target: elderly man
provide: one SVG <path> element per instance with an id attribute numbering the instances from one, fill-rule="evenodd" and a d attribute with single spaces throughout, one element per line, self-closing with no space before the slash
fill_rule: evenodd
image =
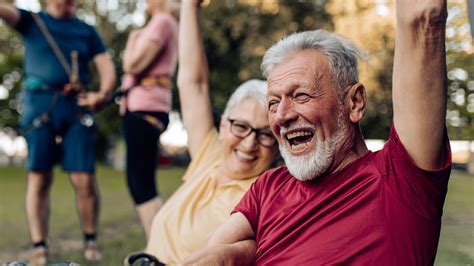
<path id="1" fill-rule="evenodd" d="M 216 231 L 208 242 L 208 247 L 190 256 L 185 263 L 220 264 L 233 260 L 261 265 L 432 265 L 435 259 L 441 224 L 441 217 L 451 166 L 451 155 L 445 126 L 446 104 L 446 73 L 444 40 L 447 11 L 445 0 L 397 0 L 397 28 L 393 83 L 394 120 L 389 140 L 381 151 L 372 152 L 367 149 L 359 126 L 366 104 L 366 93 L 357 76 L 357 49 L 349 42 L 333 34 L 322 31 L 297 33 L 281 41 L 268 50 L 261 65 L 269 83 L 268 96 L 269 121 L 287 166 L 270 170 L 259 177 L 237 206 L 228 221 Z"/>
<path id="2" fill-rule="evenodd" d="M 52 166 L 60 159 L 64 170 L 70 172 L 70 178 L 75 190 L 78 210 L 84 235 L 85 245 L 84 254 L 87 260 L 98 261 L 101 255 L 96 242 L 99 204 L 99 196 L 94 174 L 94 151 L 96 127 L 90 110 L 95 110 L 106 101 L 114 85 L 116 77 L 113 62 L 107 54 L 101 39 L 93 27 L 86 24 L 75 17 L 78 0 L 48 0 L 45 11 L 34 13 L 16 8 L 9 4 L 0 3 L 0 17 L 8 24 L 22 35 L 25 47 L 24 70 L 24 79 L 22 95 L 22 113 L 21 124 L 28 144 L 26 210 L 33 247 L 30 265 L 43 265 L 47 263 L 48 252 L 46 243 L 48 230 L 49 202 L 49 194 L 52 181 Z M 94 62 L 100 77 L 100 92 L 81 92 L 80 88 L 89 83 L 88 65 L 90 61 Z"/>

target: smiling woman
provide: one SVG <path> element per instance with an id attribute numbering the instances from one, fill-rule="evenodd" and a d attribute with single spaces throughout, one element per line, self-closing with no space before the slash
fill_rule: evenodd
<path id="1" fill-rule="evenodd" d="M 275 156 L 276 142 L 270 130 L 266 113 L 265 97 L 266 93 L 266 83 L 262 81 L 251 80 L 246 82 L 239 87 L 231 98 L 221 121 L 219 134 L 222 142 L 223 155 L 222 164 L 219 169 L 220 177 L 219 182 L 224 183 L 229 180 L 236 179 L 248 179 L 259 174 L 270 165 Z M 232 102 L 239 103 L 233 106 Z"/>
<path id="2" fill-rule="evenodd" d="M 211 125 L 197 150 L 192 150 L 194 132 L 199 133 L 200 127 L 205 116 L 200 119 L 200 123 L 195 127 L 186 126 L 189 136 L 188 147 L 191 153 L 192 160 L 183 178 L 185 182 L 166 203 L 155 217 L 152 228 L 151 237 L 147 247 L 147 252 L 156 256 L 161 262 L 174 264 L 184 259 L 187 255 L 201 247 L 209 236 L 227 217 L 231 209 L 240 199 L 243 194 L 253 182 L 256 176 L 269 167 L 275 158 L 277 151 L 276 139 L 271 134 L 266 116 L 265 100 L 266 83 L 262 81 L 252 80 L 241 85 L 231 97 L 221 120 L 219 133 Z M 186 115 L 186 110 L 192 106 L 182 106 L 184 123 L 191 117 Z M 189 86 L 180 86 L 180 90 L 183 90 Z M 196 100 L 195 105 L 204 104 Z M 209 120 L 213 116 L 209 112 Z"/>
<path id="3" fill-rule="evenodd" d="M 177 264 L 190 254 L 203 246 L 213 231 L 226 220 L 230 212 L 260 173 L 266 170 L 278 155 L 276 141 L 271 132 L 267 118 L 266 98 L 267 82 L 259 80 L 250 80 L 239 86 L 229 99 L 220 123 L 218 132 L 214 126 L 208 79 L 208 70 L 199 29 L 199 0 L 184 0 L 181 11 L 179 53 L 180 66 L 178 74 L 178 84 L 183 122 L 188 134 L 188 148 L 192 160 L 183 178 L 185 182 L 164 205 L 154 218 L 150 239 L 145 252 L 155 256 L 164 264 Z"/>

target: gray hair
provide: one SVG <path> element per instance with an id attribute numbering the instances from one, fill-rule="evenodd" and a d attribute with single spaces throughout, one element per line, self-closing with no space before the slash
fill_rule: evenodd
<path id="1" fill-rule="evenodd" d="M 222 116 L 227 119 L 230 113 L 236 105 L 245 99 L 250 98 L 257 100 L 263 104 L 263 106 L 266 106 L 267 86 L 267 82 L 263 80 L 253 79 L 245 82 L 240 85 L 232 94 L 227 102 L 226 107 Z"/>
<path id="2" fill-rule="evenodd" d="M 350 41 L 334 33 L 331 33 L 324 30 L 318 30 L 314 31 L 307 31 L 293 34 L 281 40 L 270 48 L 265 54 L 261 66 L 264 77 L 268 77 L 275 67 L 284 61 L 286 57 L 297 52 L 309 49 L 314 49 L 324 54 L 328 57 L 329 65 L 334 84 L 340 89 L 339 94 L 343 93 L 343 89 L 349 85 L 358 82 L 357 60 L 363 56 L 360 50 Z"/>

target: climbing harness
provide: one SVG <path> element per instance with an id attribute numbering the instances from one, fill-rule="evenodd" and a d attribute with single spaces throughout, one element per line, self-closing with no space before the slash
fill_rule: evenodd
<path id="1" fill-rule="evenodd" d="M 54 95 L 51 100 L 46 111 L 37 117 L 33 119 L 30 125 L 24 131 L 25 134 L 35 128 L 39 128 L 50 122 L 51 118 L 51 113 L 59 100 L 60 94 L 66 95 L 72 93 L 76 94 L 81 92 L 86 91 L 86 87 L 80 82 L 79 75 L 78 53 L 75 49 L 70 53 L 71 59 L 71 66 L 67 61 L 64 55 L 46 26 L 38 14 L 32 12 L 31 14 L 43 35 L 52 49 L 56 57 L 69 77 L 69 86 L 65 87 L 61 90 L 54 88 L 52 88 L 48 85 L 36 80 L 36 87 L 45 90 L 54 90 Z M 91 114 L 79 112 L 77 116 L 78 121 L 83 125 L 87 127 L 90 127 L 94 125 L 94 119 Z"/>
<path id="2" fill-rule="evenodd" d="M 144 120 L 157 129 L 161 134 L 167 127 L 157 118 L 155 116 L 146 114 L 133 112 L 129 112 L 127 105 L 126 97 L 128 96 L 129 91 L 133 89 L 133 86 L 124 90 L 119 88 L 114 95 L 113 99 L 118 103 L 118 99 L 122 97 L 125 98 L 125 109 L 128 113 L 140 118 Z M 167 75 L 160 75 L 156 76 L 146 76 L 141 78 L 137 83 L 139 86 L 146 87 L 157 86 L 168 89 L 172 89 L 172 82 L 171 78 Z"/>
<path id="3" fill-rule="evenodd" d="M 72 92 L 80 92 L 86 89 L 80 81 L 79 77 L 78 58 L 78 52 L 75 50 L 71 51 L 71 60 L 72 64 L 70 65 L 65 58 L 65 57 L 61 50 L 41 18 L 37 13 L 31 13 L 35 21 L 43 35 L 52 49 L 56 57 L 65 71 L 69 78 L 70 83 L 72 88 Z"/>

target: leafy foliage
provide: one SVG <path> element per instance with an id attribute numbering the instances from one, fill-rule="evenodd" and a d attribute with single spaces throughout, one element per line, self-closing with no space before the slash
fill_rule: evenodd
<path id="1" fill-rule="evenodd" d="M 447 118 L 448 132 L 451 139 L 474 140 L 474 44 L 467 36 L 469 33 L 468 19 L 462 4 L 458 2 L 454 2 L 449 5 L 449 11 L 450 19 L 448 20 L 446 49 L 447 49 L 448 88 L 448 109 Z"/>
<path id="2" fill-rule="evenodd" d="M 347 2 L 334 0 L 297 0 L 253 1 L 255 4 L 245 4 L 243 0 L 218 0 L 203 8 L 201 25 L 210 72 L 211 94 L 217 124 L 226 101 L 234 89 L 243 81 L 253 78 L 261 78 L 260 64 L 264 53 L 268 47 L 283 37 L 296 31 L 322 29 L 335 30 L 335 20 L 348 16 Z M 364 30 L 365 24 L 358 21 L 358 27 L 344 27 L 350 32 L 357 28 L 365 32 L 359 36 L 359 42 L 367 53 L 376 59 L 376 63 L 362 64 L 361 75 L 363 83 L 367 85 L 369 102 L 362 126 L 366 138 L 386 138 L 391 125 L 392 113 L 391 95 L 392 71 L 394 44 L 394 29 L 392 24 L 380 24 Z M 448 129 L 452 139 L 474 139 L 474 127 L 474 64 L 472 52 L 465 48 L 467 18 L 459 1 L 450 4 L 451 19 L 448 27 L 447 51 L 448 55 L 447 62 L 449 76 Z M 138 1 L 118 0 L 116 5 L 111 6 L 112 1 L 101 1 L 83 0 L 77 13 L 80 18 L 95 26 L 103 38 L 115 63 L 118 76 L 122 76 L 122 54 L 129 32 L 138 25 L 144 24 L 145 20 L 136 19 L 144 16 Z M 21 112 L 19 105 L 23 50 L 20 36 L 0 21 L 0 83 L 6 90 L 0 89 L 0 128 L 8 128 L 17 130 L 18 117 Z M 103 158 L 105 151 L 120 135 L 120 122 L 117 105 L 111 104 L 97 115 L 100 132 L 97 145 L 99 158 Z M 355 14 L 356 19 L 364 21 L 373 8 L 368 1 L 358 0 L 356 4 L 357 10 Z M 179 96 L 174 89 L 173 108 L 179 110 Z M 335 3 L 342 6 L 342 12 L 331 12 Z M 92 88 L 98 88 L 98 76 L 94 75 Z M 276 3 L 270 9 L 268 3 Z"/>
<path id="3" fill-rule="evenodd" d="M 280 0 L 278 13 L 263 9 L 263 5 L 252 6 L 234 3 L 230 4 L 226 1 L 214 1 L 207 7 L 203 9 L 202 20 L 203 37 L 210 70 L 210 76 L 212 99 L 217 113 L 221 113 L 228 98 L 235 88 L 244 81 L 253 78 L 261 78 L 260 63 L 267 48 L 283 37 L 296 31 L 309 30 L 320 28 L 331 28 L 330 15 L 323 9 L 325 1 L 315 2 L 304 2 L 288 0 Z M 180 106 L 175 103 L 175 107 Z"/>
<path id="4" fill-rule="evenodd" d="M 23 50 L 21 47 L 20 37 L 15 33 L 8 30 L 6 25 L 0 20 L 0 49 L 2 52 L 0 55 L 0 76 L 3 80 L 0 84 L 3 88 L 3 95 L 0 95 L 0 127 L 17 128 L 17 121 L 19 113 L 20 83 L 22 75 L 22 60 Z"/>
<path id="5" fill-rule="evenodd" d="M 265 10 L 264 4 L 248 5 L 239 3 L 235 1 L 212 1 L 210 5 L 204 8 L 202 13 L 202 26 L 204 42 L 209 64 L 212 98 L 215 108 L 216 118 L 220 117 L 226 101 L 234 89 L 245 80 L 252 78 L 261 78 L 260 63 L 265 50 L 273 43 L 286 35 L 295 31 L 314 29 L 323 27 L 331 30 L 330 16 L 324 9 L 325 1 L 305 2 L 286 0 L 280 0 L 277 12 L 270 10 Z M 137 6 L 137 2 L 120 0 L 114 8 L 106 8 L 97 1 L 83 1 L 81 6 L 77 13 L 80 18 L 95 25 L 107 45 L 115 63 L 119 78 L 123 73 L 121 67 L 122 60 L 121 56 L 127 39 L 128 33 L 135 27 L 132 22 Z M 4 75 L 14 71 L 21 76 L 21 61 L 22 51 L 18 35 L 2 26 L 2 35 L 0 35 L 0 45 L 3 51 L 9 51 L 0 57 L 0 74 Z M 118 109 L 116 105 L 111 105 L 98 114 L 99 134 L 97 147 L 99 156 L 103 155 L 109 144 L 120 135 L 120 120 L 118 116 Z M 19 79 L 12 83 L 14 88 L 10 91 L 8 98 L 0 101 L 0 106 L 4 111 L 0 112 L 0 127 L 15 126 L 18 116 Z M 179 100 L 178 95 L 174 89 L 173 107 L 179 110 Z M 96 74 L 92 83 L 92 88 L 98 88 L 98 78 Z"/>

